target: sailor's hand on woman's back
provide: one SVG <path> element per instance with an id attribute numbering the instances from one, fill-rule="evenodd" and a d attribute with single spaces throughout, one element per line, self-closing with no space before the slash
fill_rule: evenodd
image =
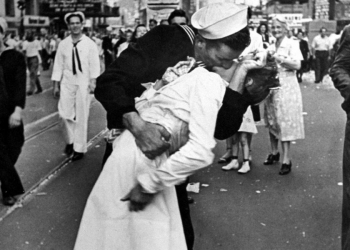
<path id="1" fill-rule="evenodd" d="M 159 125 L 146 122 L 135 112 L 132 112 L 124 114 L 123 119 L 124 124 L 129 131 L 134 135 L 136 143 L 140 150 L 145 154 L 147 158 L 152 159 L 160 155 L 169 149 L 170 145 L 168 141 L 169 141 L 171 135 L 165 128 Z"/>

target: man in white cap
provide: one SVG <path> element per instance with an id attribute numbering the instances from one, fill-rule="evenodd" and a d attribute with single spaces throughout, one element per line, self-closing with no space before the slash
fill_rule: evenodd
<path id="1" fill-rule="evenodd" d="M 145 90 L 141 83 L 150 82 L 160 79 L 168 67 L 174 66 L 177 62 L 186 60 L 189 55 L 199 61 L 203 62 L 209 70 L 219 67 L 229 69 L 233 64 L 233 59 L 237 58 L 250 43 L 250 37 L 247 25 L 247 6 L 230 3 L 223 4 L 213 4 L 201 9 L 192 16 L 192 24 L 194 28 L 184 25 L 158 26 L 139 39 L 137 44 L 129 46 L 106 70 L 97 80 L 95 95 L 107 111 L 107 118 L 108 126 L 111 130 L 110 139 L 126 128 L 135 136 L 137 145 L 146 156 L 151 159 L 161 154 L 168 149 L 169 145 L 166 141 L 170 136 L 168 132 L 161 127 L 143 121 L 136 111 L 134 99 Z M 243 94 L 243 79 L 231 88 L 227 88 L 217 120 L 215 134 L 216 139 L 225 139 L 237 132 L 249 102 Z M 185 186 L 179 185 L 177 189 L 178 200 L 188 249 L 193 249 L 194 235 L 190 217 Z M 142 209 L 150 200 L 153 194 L 146 194 L 142 192 L 142 188 L 137 187 L 131 193 L 129 198 L 131 203 Z M 112 150 L 111 144 L 107 143 L 105 159 L 109 156 Z"/>
<path id="2" fill-rule="evenodd" d="M 66 141 L 65 153 L 69 156 L 73 154 L 72 160 L 74 161 L 82 158 L 87 150 L 87 136 L 89 109 L 91 98 L 90 94 L 94 92 L 96 84 L 96 79 L 100 73 L 100 64 L 98 50 L 96 44 L 90 39 L 82 33 L 85 20 L 84 14 L 81 12 L 66 13 L 65 21 L 71 33 L 71 35 L 64 39 L 59 45 L 57 51 L 51 78 L 54 84 L 54 96 L 60 96 L 58 107 L 59 114 L 62 119 L 64 136 Z"/>

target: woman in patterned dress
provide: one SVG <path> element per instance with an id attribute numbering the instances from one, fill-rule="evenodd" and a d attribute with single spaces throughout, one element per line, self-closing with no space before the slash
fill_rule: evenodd
<path id="1" fill-rule="evenodd" d="M 271 152 L 264 163 L 265 165 L 269 165 L 279 161 L 280 155 L 278 151 L 278 141 L 281 140 L 282 150 L 282 166 L 279 172 L 280 175 L 288 174 L 291 170 L 292 164 L 290 157 L 290 142 L 299 139 L 304 139 L 304 128 L 302 112 L 302 98 L 300 88 L 296 76 L 296 70 L 300 69 L 303 58 L 300 50 L 298 41 L 288 39 L 286 35 L 288 30 L 287 24 L 285 20 L 280 18 L 275 18 L 272 22 L 271 28 L 273 36 L 276 38 L 276 43 L 269 47 L 270 54 L 276 61 L 278 65 L 279 76 L 281 88 L 273 91 L 265 103 L 265 122 L 269 130 L 271 146 Z"/>

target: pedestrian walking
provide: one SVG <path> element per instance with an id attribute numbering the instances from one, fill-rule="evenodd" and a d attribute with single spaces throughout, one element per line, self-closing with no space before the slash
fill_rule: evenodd
<path id="1" fill-rule="evenodd" d="M 168 18 L 168 22 L 170 25 L 173 24 L 184 25 L 188 25 L 188 20 L 189 22 L 187 15 L 185 11 L 181 9 L 177 9 L 170 13 L 170 14 Z"/>
<path id="2" fill-rule="evenodd" d="M 42 89 L 38 75 L 39 69 L 39 64 L 43 62 L 40 55 L 40 51 L 41 47 L 39 41 L 36 40 L 33 33 L 28 33 L 26 36 L 26 40 L 23 44 L 23 52 L 25 55 L 27 63 L 28 71 L 29 69 L 30 82 L 29 91 L 28 89 L 27 95 L 31 95 L 34 93 L 41 93 Z"/>
<path id="3" fill-rule="evenodd" d="M 55 34 L 56 35 L 51 36 L 49 44 L 49 51 L 51 62 L 54 63 L 57 47 L 57 39 L 59 37 Z"/>
<path id="4" fill-rule="evenodd" d="M 261 35 L 262 36 L 263 44 L 264 49 L 267 49 L 269 46 L 270 42 L 270 38 L 269 34 L 268 27 L 265 23 L 261 23 L 257 29 L 257 33 Z"/>
<path id="5" fill-rule="evenodd" d="M 122 43 L 118 45 L 118 41 L 116 45 L 118 49 L 117 48 L 118 53 L 117 51 L 117 57 L 119 57 L 121 53 L 122 52 L 126 49 L 131 41 L 133 33 L 132 30 L 128 29 L 127 31 L 126 29 L 125 36 L 125 40 L 120 40 L 123 41 Z"/>
<path id="6" fill-rule="evenodd" d="M 48 70 L 50 67 L 50 55 L 49 40 L 47 36 L 48 35 L 43 35 L 40 40 L 42 50 L 41 51 L 42 63 L 42 67 L 44 71 Z"/>
<path id="7" fill-rule="evenodd" d="M 150 19 L 149 22 L 149 28 L 150 30 L 154 28 L 158 25 L 158 22 L 154 19 Z"/>
<path id="8" fill-rule="evenodd" d="M 90 94 L 94 92 L 96 83 L 96 79 L 100 72 L 100 64 L 97 46 L 93 41 L 82 33 L 85 15 L 81 12 L 66 13 L 65 20 L 72 34 L 61 41 L 57 51 L 56 58 L 51 79 L 54 83 L 54 95 L 59 95 L 58 111 L 62 121 L 64 137 L 67 144 L 64 152 L 68 155 L 73 154 L 72 160 L 74 161 L 82 158 L 87 150 L 87 137 L 89 110 L 91 98 Z"/>
<path id="9" fill-rule="evenodd" d="M 265 102 L 264 113 L 265 124 L 269 130 L 271 148 L 271 152 L 263 164 L 270 165 L 278 161 L 280 157 L 278 150 L 278 142 L 281 141 L 282 147 L 282 165 L 279 174 L 284 175 L 288 174 L 291 170 L 292 166 L 292 162 L 290 156 L 290 147 L 291 141 L 304 138 L 304 126 L 302 112 L 302 98 L 300 88 L 296 78 L 296 70 L 300 69 L 300 62 L 303 58 L 299 48 L 299 43 L 295 40 L 287 38 L 288 25 L 284 18 L 277 17 L 272 20 L 271 29 L 273 34 L 276 39 L 276 43 L 270 46 L 269 50 L 278 65 L 279 76 L 281 88 L 272 92 Z"/>
<path id="10" fill-rule="evenodd" d="M 216 13 L 209 19 L 220 24 L 211 26 L 206 23 L 197 23 L 196 26 L 204 30 L 198 36 L 193 29 L 188 26 L 174 25 L 162 25 L 149 32 L 139 39 L 136 46 L 131 44 L 120 57 L 115 60 L 97 80 L 96 97 L 107 110 L 107 122 L 110 129 L 109 138 L 106 148 L 105 159 L 113 151 L 111 142 L 126 126 L 135 137 L 137 145 L 147 157 L 153 158 L 167 150 L 170 145 L 160 138 L 166 138 L 169 134 L 165 130 L 144 121 L 139 116 L 135 111 L 134 98 L 141 95 L 143 88 L 141 83 L 154 81 L 161 78 L 166 69 L 173 66 L 180 61 L 186 60 L 187 56 L 196 56 L 196 60 L 203 60 L 209 69 L 218 66 L 229 68 L 233 64 L 232 59 L 239 56 L 234 50 L 222 43 L 225 50 L 220 57 L 214 56 L 217 49 L 212 39 L 219 39 L 235 33 L 243 38 L 245 33 L 249 34 L 247 28 L 240 28 L 243 22 L 247 25 L 246 17 L 248 9 L 232 4 L 217 4 L 215 10 L 219 11 L 228 8 L 225 12 L 240 9 L 241 19 L 233 25 L 231 18 L 225 19 Z M 218 116 L 215 134 L 216 138 L 225 139 L 234 134 L 240 126 L 242 118 L 249 103 L 242 95 L 235 91 L 227 88 L 223 103 Z M 178 200 L 188 248 L 192 250 L 193 242 L 193 233 L 186 190 L 181 190 L 178 194 Z M 222 30 L 222 24 L 233 29 Z M 257 54 L 256 59 L 261 60 L 261 54 Z M 221 37 L 214 35 L 215 31 L 222 35 Z M 235 117 L 229 120 L 228 117 Z"/>
<path id="11" fill-rule="evenodd" d="M 349 70 L 350 56 L 350 24 L 344 28 L 340 41 L 339 47 L 336 53 L 335 59 L 333 64 L 330 70 L 330 75 L 334 83 L 334 86 L 339 90 L 340 94 L 344 97 L 344 101 L 341 106 L 347 115 L 347 119 L 345 131 L 345 136 L 343 154 L 343 193 L 342 212 L 342 216 L 341 249 L 346 250 L 350 249 L 350 120 L 349 116 L 350 112 L 350 93 L 349 89 L 350 85 L 350 74 Z"/>
<path id="12" fill-rule="evenodd" d="M 130 40 L 130 42 L 136 43 L 138 39 L 147 33 L 147 29 L 145 25 L 144 24 L 140 24 L 136 26 L 134 31 Z"/>
<path id="13" fill-rule="evenodd" d="M 22 111 L 25 107 L 26 89 L 26 65 L 24 55 L 17 51 L 12 47 L 6 47 L 4 39 L 7 28 L 7 23 L 4 18 L 0 17 L 0 177 L 2 197 L 3 204 L 9 206 L 14 205 L 18 195 L 24 194 L 24 189 L 19 176 L 15 168 L 16 162 L 21 152 L 21 149 L 24 143 L 24 135 L 22 117 Z"/>
<path id="14" fill-rule="evenodd" d="M 328 63 L 330 59 L 330 49 L 331 51 L 330 42 L 330 41 L 327 35 L 326 37 L 326 28 L 322 27 L 320 30 L 320 34 L 316 36 L 313 40 L 311 45 L 312 47 L 315 63 L 315 83 L 317 84 L 321 82 L 322 82 L 323 78 L 328 72 Z"/>
<path id="15" fill-rule="evenodd" d="M 259 131 L 257 131 L 252 112 L 249 106 L 246 112 L 243 117 L 243 120 L 241 126 L 236 134 L 228 139 L 226 141 L 227 152 L 221 159 L 225 159 L 225 162 L 227 162 L 226 159 L 229 158 L 230 160 L 229 164 L 221 168 L 225 171 L 234 170 L 238 170 L 238 173 L 243 174 L 248 173 L 250 170 L 251 153 L 250 150 L 251 149 L 250 145 L 252 134 L 255 134 Z M 241 168 L 238 159 L 239 150 L 240 144 L 242 149 L 243 161 Z M 219 161 L 220 163 L 223 161 Z"/>
<path id="16" fill-rule="evenodd" d="M 310 54 L 309 51 L 309 45 L 307 41 L 305 40 L 304 39 L 304 32 L 300 30 L 301 31 L 298 31 L 297 37 L 299 40 L 299 47 L 301 52 L 303 56 L 303 60 L 301 61 L 301 65 L 300 69 L 296 72 L 298 82 L 301 83 L 302 81 L 302 79 L 303 73 L 308 71 L 308 62 Z"/>

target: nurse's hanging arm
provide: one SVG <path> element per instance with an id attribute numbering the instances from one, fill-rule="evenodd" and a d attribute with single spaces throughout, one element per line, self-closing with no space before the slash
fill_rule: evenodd
<path id="1" fill-rule="evenodd" d="M 146 193 L 145 191 L 140 184 L 137 184 L 126 196 L 121 199 L 121 201 L 125 202 L 126 201 L 130 201 L 129 206 L 129 211 L 136 211 L 134 212 L 142 211 L 153 199 L 153 197 L 157 194 L 155 193 Z"/>

